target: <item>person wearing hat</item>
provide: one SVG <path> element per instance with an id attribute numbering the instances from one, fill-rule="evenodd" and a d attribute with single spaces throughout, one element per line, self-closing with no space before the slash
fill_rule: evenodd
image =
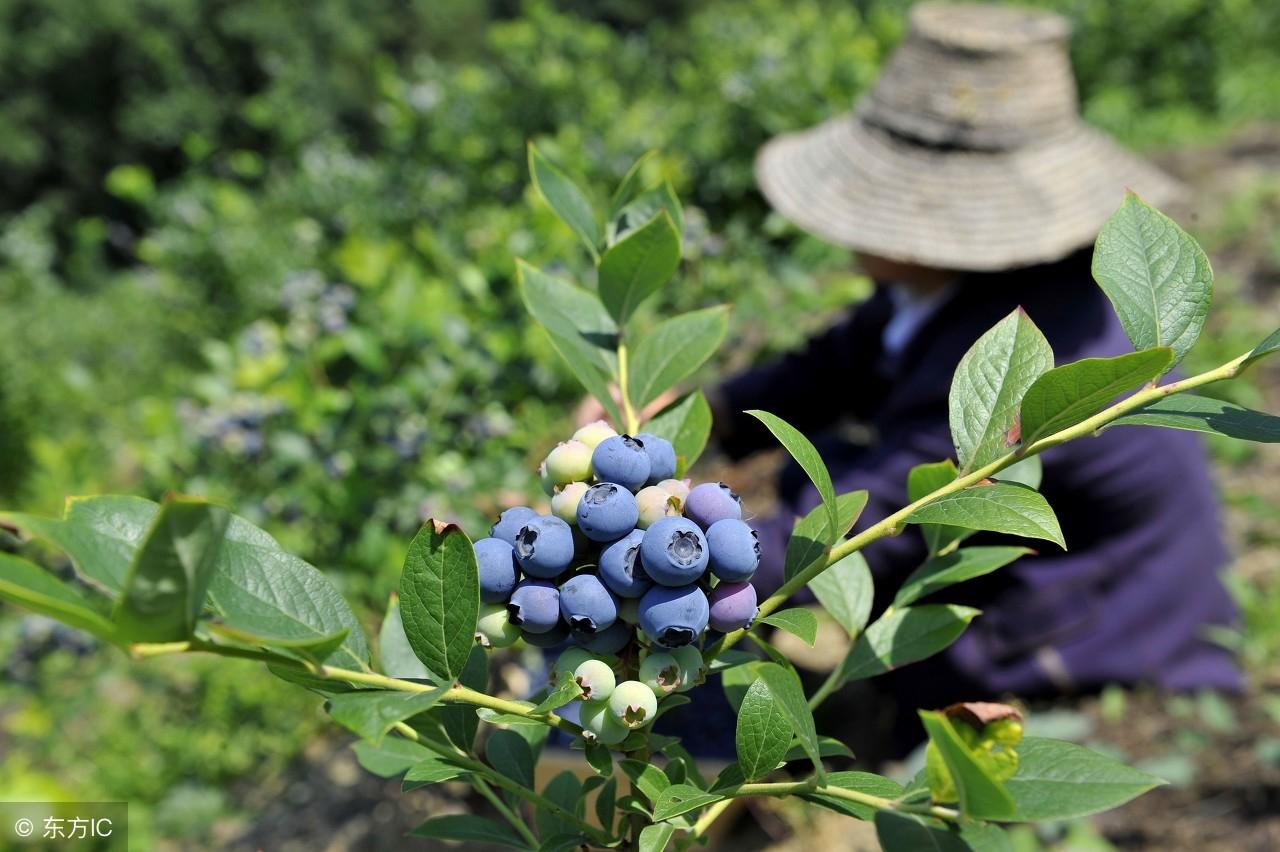
<path id="1" fill-rule="evenodd" d="M 807 232 L 856 252 L 859 263 L 876 284 L 874 295 L 801 350 L 734 378 L 712 393 L 720 447 L 735 459 L 777 444 L 744 409 L 765 409 L 791 422 L 816 441 L 840 493 L 865 488 L 871 497 L 856 530 L 907 504 L 906 475 L 917 464 L 953 457 L 946 397 L 957 362 L 980 335 L 1021 305 L 1050 341 L 1059 363 L 1133 350 L 1106 298 L 1090 276 L 1091 243 L 1129 186 L 1157 207 L 1179 197 L 1176 181 L 1081 122 L 1067 49 L 1069 24 L 1056 14 L 1011 7 L 927 4 L 912 8 L 908 36 L 853 113 L 769 141 L 757 156 L 756 171 L 761 191 L 776 210 Z M 980 607 L 982 614 L 943 654 L 892 673 L 887 679 L 905 711 L 1012 693 L 1027 698 L 1141 682 L 1172 690 L 1241 687 L 1240 675 L 1229 652 L 1206 638 L 1206 627 L 1232 624 L 1236 612 L 1218 574 L 1228 560 L 1204 448 L 1194 434 L 1175 430 L 1119 428 L 1045 452 L 1041 490 L 1059 516 L 1069 551 L 1037 542 L 1038 551 L 987 577 L 947 589 L 943 600 Z M 786 538 L 794 521 L 820 502 L 802 471 L 792 466 L 781 475 L 779 515 L 759 520 L 765 557 L 756 582 L 765 595 L 780 586 Z M 878 608 L 887 605 L 898 583 L 927 556 L 923 541 L 913 528 L 863 551 L 876 579 Z M 874 437 L 857 445 L 841 438 L 847 423 L 860 423 Z M 986 534 L 972 538 L 974 544 L 1003 541 Z"/>

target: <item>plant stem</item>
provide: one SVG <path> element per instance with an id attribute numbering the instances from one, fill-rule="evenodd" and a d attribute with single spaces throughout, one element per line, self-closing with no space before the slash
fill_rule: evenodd
<path id="1" fill-rule="evenodd" d="M 816 710 L 822 702 L 843 685 L 843 680 L 840 674 L 842 665 L 838 664 L 808 700 L 808 706 L 811 711 Z"/>
<path id="2" fill-rule="evenodd" d="M 515 812 L 497 795 L 483 778 L 476 778 L 471 781 L 473 787 L 490 802 L 493 806 L 528 844 L 531 850 L 536 850 L 540 845 L 538 840 L 526 824 L 523 818 Z"/>
<path id="3" fill-rule="evenodd" d="M 1236 376 L 1247 358 L 1246 353 L 1212 370 L 1165 385 L 1144 388 L 1082 421 L 1038 440 L 973 471 L 966 473 L 949 483 L 891 514 L 882 520 L 832 547 L 826 559 L 818 561 L 798 572 L 760 605 L 756 623 L 776 610 L 798 591 L 832 565 L 878 539 L 899 534 L 914 511 L 945 496 L 977 484 L 1026 457 L 1037 454 L 1071 440 L 1093 434 L 1119 417 L 1160 399 L 1188 390 Z M 747 630 L 739 629 L 726 635 L 708 650 L 704 657 L 709 661 L 742 638 Z"/>
<path id="4" fill-rule="evenodd" d="M 146 644 L 140 643 L 129 646 L 130 654 L 140 658 L 187 652 L 200 652 L 259 661 L 303 671 L 317 678 L 339 681 L 404 692 L 427 692 L 439 688 L 434 685 L 404 680 L 372 672 L 359 671 L 309 663 L 263 650 L 221 645 L 197 639 L 184 642 Z M 446 690 L 440 700 L 449 703 L 463 703 L 537 720 L 576 736 L 581 734 L 581 728 L 552 712 L 534 714 L 527 705 L 485 694 L 456 683 Z"/>
<path id="5" fill-rule="evenodd" d="M 640 426 L 639 419 L 631 401 L 629 388 L 628 350 L 625 343 L 620 341 L 617 347 L 619 390 L 623 408 L 625 433 L 634 435 L 638 431 Z"/>
<path id="6" fill-rule="evenodd" d="M 894 800 L 840 787 L 816 785 L 816 779 L 811 778 L 806 781 L 749 783 L 743 784 L 727 792 L 733 798 L 756 796 L 768 796 L 773 797 L 810 794 L 828 796 L 868 806 L 880 810 L 892 810 L 923 814 L 945 820 L 956 820 L 961 816 L 957 810 L 936 805 L 918 806 L 903 805 Z"/>

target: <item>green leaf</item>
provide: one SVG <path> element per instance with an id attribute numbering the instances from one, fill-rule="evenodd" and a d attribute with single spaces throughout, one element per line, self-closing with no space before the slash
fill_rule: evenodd
<path id="1" fill-rule="evenodd" d="M 908 475 L 907 487 L 909 501 L 913 503 L 923 498 L 954 481 L 958 475 L 958 470 L 950 459 L 938 462 L 920 464 L 912 468 Z M 972 533 L 959 527 L 931 524 L 920 524 L 920 530 L 930 553 L 934 554 L 953 542 L 968 536 Z"/>
<path id="2" fill-rule="evenodd" d="M 1019 409 L 1024 395 L 1039 376 L 1053 367 L 1053 354 L 1050 345 L 1026 313 L 1019 307 L 980 337 L 962 358 L 955 372 L 949 394 L 949 413 L 952 437 L 963 472 L 979 468 L 1008 453 L 1018 442 L 1020 435 Z"/>
<path id="3" fill-rule="evenodd" d="M 381 627 L 379 646 L 382 671 L 391 677 L 414 679 L 430 679 L 431 675 L 424 664 L 415 655 L 409 643 L 400 614 L 398 596 L 393 593 L 390 597 L 386 613 Z"/>
<path id="4" fill-rule="evenodd" d="M 597 775 L 607 777 L 611 775 L 613 770 L 613 762 L 610 748 L 603 744 L 596 742 L 586 744 L 584 751 L 585 758 Z"/>
<path id="5" fill-rule="evenodd" d="M 1091 273 L 1111 301 L 1136 351 L 1166 345 L 1174 351 L 1173 365 L 1179 362 L 1201 334 L 1212 296 L 1213 278 L 1208 259 L 1199 245 L 1172 220 L 1140 200 L 1134 193 L 1128 191 L 1120 208 L 1104 224 L 1096 241 Z"/>
<path id="6" fill-rule="evenodd" d="M 841 771 L 828 773 L 826 786 L 849 790 L 888 799 L 896 799 L 902 792 L 902 786 L 891 779 L 872 773 L 861 771 Z M 808 794 L 802 797 L 808 801 L 861 820 L 873 820 L 877 811 L 872 806 L 829 795 L 815 794 Z"/>
<path id="7" fill-rule="evenodd" d="M 761 421 L 803 469 L 819 493 L 827 513 L 827 531 L 840 529 L 840 518 L 835 491 L 828 471 L 815 447 L 805 436 L 785 421 L 775 415 L 759 410 L 749 410 L 745 412 Z"/>
<path id="8" fill-rule="evenodd" d="M 334 695 L 329 700 L 328 713 L 337 722 L 353 731 L 363 738 L 378 744 L 394 724 L 424 712 L 436 704 L 447 689 L 440 687 L 423 692 L 407 692 L 372 690 L 362 690 Z"/>
<path id="9" fill-rule="evenodd" d="M 606 832 L 612 832 L 616 799 L 617 782 L 615 778 L 610 777 L 601 788 L 595 799 L 595 810 L 597 819 Z"/>
<path id="10" fill-rule="evenodd" d="M 402 784 L 402 793 L 425 786 L 451 780 L 471 774 L 471 770 L 459 766 L 447 760 L 437 756 L 431 756 L 417 763 L 408 769 L 404 776 Z"/>
<path id="11" fill-rule="evenodd" d="M 624 773 L 634 784 L 639 791 L 651 801 L 655 801 L 658 797 L 670 784 L 669 780 L 659 768 L 649 763 L 632 759 L 624 759 L 618 764 Z"/>
<path id="12" fill-rule="evenodd" d="M 1052 369 L 1040 376 L 1025 393 L 1021 408 L 1023 445 L 1028 446 L 1041 438 L 1075 425 L 1100 412 L 1121 394 L 1166 372 L 1173 360 L 1173 351 L 1166 346 L 1109 358 L 1088 358 Z"/>
<path id="13" fill-rule="evenodd" d="M 721 679 L 722 688 L 730 704 L 736 712 L 739 708 L 749 686 L 756 678 L 759 667 L 764 663 L 758 659 L 754 658 L 751 662 L 742 664 L 723 671 Z"/>
<path id="14" fill-rule="evenodd" d="M 926 820 L 915 815 L 883 810 L 875 813 L 874 820 L 878 839 L 884 852 L 972 852 L 967 844 L 955 833 L 936 821 Z"/>
<path id="15" fill-rule="evenodd" d="M 661 212 L 665 210 L 670 217 L 677 233 L 684 234 L 684 218 L 680 202 L 669 181 L 664 181 L 661 185 L 641 193 L 610 217 L 607 237 L 611 243 L 625 236 L 639 226 L 651 220 Z"/>
<path id="16" fill-rule="evenodd" d="M 534 788 L 534 759 L 531 748 L 526 740 L 512 730 L 501 729 L 493 731 L 490 735 L 485 748 L 485 756 L 491 766 L 510 779 L 530 789 Z"/>
<path id="17" fill-rule="evenodd" d="M 441 707 L 439 710 L 446 735 L 457 747 L 469 752 L 472 748 L 479 727 L 479 717 L 470 705 L 457 704 Z M 474 645 L 471 650 L 466 663 L 458 680 L 463 686 L 483 692 L 488 690 L 488 657 L 486 652 L 480 645 Z"/>
<path id="18" fill-rule="evenodd" d="M 239 644 L 266 648 L 294 658 L 320 665 L 342 646 L 349 634 L 349 630 L 343 629 L 329 635 L 314 638 L 284 639 L 274 636 L 263 636 L 217 622 L 211 621 L 205 625 L 209 632 L 219 637 L 230 639 Z"/>
<path id="19" fill-rule="evenodd" d="M 639 852 L 664 852 L 675 830 L 674 826 L 669 823 L 648 825 L 642 829 L 639 840 Z"/>
<path id="20" fill-rule="evenodd" d="M 961 838 L 973 852 L 1014 852 L 1012 842 L 1008 834 L 999 826 L 993 823 L 969 822 L 960 827 L 959 834 Z"/>
<path id="21" fill-rule="evenodd" d="M 972 486 L 943 496 L 915 510 L 907 519 L 909 523 L 932 523 L 949 525 L 971 530 L 984 530 L 1031 538 L 1043 539 L 1056 543 L 1065 549 L 1066 544 L 1056 517 L 1045 499 L 1039 492 L 1020 484 L 997 482 L 992 484 Z"/>
<path id="22" fill-rule="evenodd" d="M 609 210 L 609 219 L 613 220 L 623 208 L 631 202 L 640 191 L 640 183 L 644 165 L 656 155 L 657 150 L 649 150 L 642 154 L 632 165 L 624 176 L 611 198 Z"/>
<path id="23" fill-rule="evenodd" d="M 760 622 L 777 627 L 795 635 L 811 647 L 815 646 L 818 628 L 818 621 L 813 612 L 804 608 L 790 608 L 782 610 L 761 618 Z"/>
<path id="24" fill-rule="evenodd" d="M 657 822 L 665 821 L 721 800 L 723 796 L 718 794 L 706 792 L 687 784 L 678 784 L 665 788 L 654 800 L 653 819 Z"/>
<path id="25" fill-rule="evenodd" d="M 899 608 L 904 607 L 919 599 L 951 585 L 989 574 L 1025 555 L 1035 553 L 1030 548 L 1001 546 L 963 548 L 943 556 L 931 558 L 909 575 L 897 592 L 893 605 Z"/>
<path id="26" fill-rule="evenodd" d="M 378 744 L 366 741 L 357 742 L 354 747 L 358 763 L 368 771 L 381 777 L 390 778 L 400 776 L 413 766 L 434 756 L 432 752 L 416 742 L 400 737 L 385 738 Z"/>
<path id="27" fill-rule="evenodd" d="M 139 642 L 172 642 L 190 638 L 204 606 L 206 594 L 216 568 L 216 561 L 225 538 L 230 517 L 228 509 L 199 500 L 176 498 L 164 502 L 147 535 L 136 552 L 113 614 L 117 635 L 124 640 Z"/>
<path id="28" fill-rule="evenodd" d="M 546 713 L 557 709 L 577 699 L 582 697 L 582 689 L 575 680 L 573 672 L 566 671 L 562 673 L 560 681 L 548 695 L 533 708 L 534 713 Z"/>
<path id="29" fill-rule="evenodd" d="M 869 626 L 858 638 L 841 665 L 841 677 L 843 681 L 868 678 L 929 657 L 948 646 L 957 639 L 980 610 L 948 604 L 891 609 Z"/>
<path id="30" fill-rule="evenodd" d="M 678 267 L 681 255 L 680 236 L 670 215 L 664 210 L 648 222 L 632 231 L 606 250 L 600 262 L 598 273 L 598 290 L 601 302 L 619 325 L 625 324 L 640 303 L 658 291 L 671 277 Z"/>
<path id="31" fill-rule="evenodd" d="M 431 818 L 408 833 L 410 836 L 467 842 L 501 845 L 523 850 L 527 848 L 526 843 L 509 829 L 500 823 L 480 817 L 463 814 L 455 814 Z"/>
<path id="32" fill-rule="evenodd" d="M 864 628 L 870 615 L 874 597 L 874 587 L 872 577 L 864 557 L 856 551 L 843 558 L 809 582 L 808 587 L 822 606 L 846 631 L 851 638 Z"/>
<path id="33" fill-rule="evenodd" d="M 597 399 L 614 422 L 621 422 L 621 416 L 608 386 L 616 371 L 616 360 L 613 351 L 617 338 L 617 329 L 594 295 L 568 282 L 545 273 L 523 261 L 517 260 L 517 273 L 522 299 L 529 313 L 543 328 L 557 352 L 586 389 Z"/>
<path id="34" fill-rule="evenodd" d="M 1280 328 L 1273 332 L 1250 352 L 1247 357 L 1241 364 L 1241 370 L 1253 363 L 1267 356 L 1280 350 Z"/>
<path id="35" fill-rule="evenodd" d="M 540 153 L 531 141 L 528 145 L 528 163 L 532 182 L 549 206 L 577 235 L 588 249 L 593 259 L 599 258 L 598 249 L 602 239 L 601 228 L 590 202 L 579 187 Z"/>
<path id="36" fill-rule="evenodd" d="M 1039 455 L 1025 457 L 993 475 L 992 479 L 999 481 L 1017 483 L 1039 491 L 1043 478 L 1043 464 Z"/>
<path id="37" fill-rule="evenodd" d="M 571 770 L 565 770 L 553 777 L 542 792 L 543 796 L 552 802 L 559 805 L 567 811 L 581 816 L 581 807 L 583 803 L 581 796 L 582 784 Z M 575 824 L 541 808 L 535 808 L 534 813 L 538 836 L 544 840 L 560 835 L 574 835 L 577 830 Z"/>
<path id="38" fill-rule="evenodd" d="M 1064 741 L 1026 736 L 1017 748 L 1019 763 L 1017 771 L 1005 784 L 1016 805 L 1015 819 L 1019 821 L 1046 821 L 1072 819 L 1116 807 L 1165 782 L 1157 777 L 1125 765 L 1112 758 L 1075 744 Z"/>
<path id="39" fill-rule="evenodd" d="M 860 490 L 836 496 L 837 527 L 833 530 L 830 526 L 830 517 L 825 505 L 819 505 L 796 523 L 788 541 L 784 563 L 784 577 L 788 580 L 828 554 L 830 547 L 848 533 L 865 507 L 868 497 L 868 491 Z"/>
<path id="40" fill-rule="evenodd" d="M 438 682 L 452 681 L 459 676 L 473 648 L 479 605 L 478 571 L 472 544 L 456 525 L 429 520 L 410 543 L 399 587 L 401 615 L 409 643 L 416 655 L 437 678 Z"/>
<path id="41" fill-rule="evenodd" d="M 642 408 L 657 398 L 665 391 L 694 373 L 718 348 L 728 329 L 728 307 L 722 305 L 686 313 L 664 321 L 643 336 L 635 347 L 629 367 L 629 391 L 633 406 Z"/>
<path id="42" fill-rule="evenodd" d="M 645 431 L 672 442 L 679 462 L 677 476 L 681 476 L 698 458 L 705 447 L 711 431 L 712 419 L 711 410 L 701 389 L 685 395 L 656 415 L 645 424 Z"/>
<path id="43" fill-rule="evenodd" d="M 787 718 L 796 736 L 814 765 L 815 773 L 821 781 L 825 776 L 825 770 L 821 762 L 821 755 L 812 713 L 809 707 L 799 678 L 793 670 L 774 663 L 763 663 L 756 670 L 756 676 L 765 683 L 777 706 Z"/>
<path id="44" fill-rule="evenodd" d="M 978 819 L 1001 820 L 1014 819 L 1015 803 L 1000 781 L 991 775 L 986 767 L 975 758 L 947 718 L 940 712 L 920 710 L 919 714 L 932 744 L 936 747 L 954 782 L 959 796 L 960 809 L 963 814 Z"/>
<path id="45" fill-rule="evenodd" d="M 138 545 L 151 527 L 159 507 L 157 503 L 137 497 L 106 495 L 102 496 L 67 498 L 62 519 L 14 513 L 0 513 L 0 519 L 31 536 L 43 539 L 58 547 L 72 559 L 80 575 L 90 584 L 116 596 L 122 590 Z"/>
<path id="46" fill-rule="evenodd" d="M 842 742 L 832 737 L 820 736 L 818 741 L 819 751 L 822 757 L 846 757 L 851 759 L 855 757 L 854 753 Z M 787 763 L 807 758 L 803 745 L 793 740 L 783 758 L 783 762 Z M 831 779 L 838 773 L 831 773 L 828 777 L 828 786 L 833 783 Z"/>
<path id="47" fill-rule="evenodd" d="M 754 780 L 770 773 L 776 768 L 786 753 L 792 738 L 792 727 L 788 718 L 773 697 L 766 682 L 758 677 L 748 688 L 738 712 L 736 727 L 736 747 L 739 764 L 747 780 Z"/>
<path id="48" fill-rule="evenodd" d="M 10 554 L 0 552 L 0 598 L 32 611 L 55 619 L 71 626 L 85 631 L 106 641 L 113 641 L 114 626 L 93 608 L 89 600 L 74 587 L 63 582 L 47 571 L 38 566 Z"/>
<path id="49" fill-rule="evenodd" d="M 1280 443 L 1280 417 L 1242 407 L 1226 401 L 1188 394 L 1180 394 L 1153 402 L 1113 421 L 1107 426 L 1154 426 L 1200 432 L 1261 443 Z"/>

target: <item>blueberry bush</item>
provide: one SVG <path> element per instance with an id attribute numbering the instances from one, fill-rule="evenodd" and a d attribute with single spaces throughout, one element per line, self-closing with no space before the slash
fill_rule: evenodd
<path id="1" fill-rule="evenodd" d="M 1023 714 L 1011 705 L 974 702 L 919 710 L 927 745 L 925 768 L 906 787 L 874 773 L 830 768 L 852 756 L 845 745 L 815 730 L 813 711 L 836 687 L 927 658 L 957 639 L 978 611 L 920 599 L 1029 555 L 1024 548 L 964 547 L 966 536 L 984 530 L 1066 545 L 1051 506 L 1011 468 L 1063 442 L 1121 426 L 1180 428 L 1254 441 L 1280 441 L 1280 418 L 1188 391 L 1233 378 L 1280 347 L 1280 331 L 1222 365 L 1178 380 L 1163 379 L 1197 341 L 1209 310 L 1213 277 L 1200 246 L 1169 219 L 1131 194 L 1098 235 L 1093 270 L 1135 346 L 1134 353 L 1055 366 L 1048 344 L 1026 315 L 1016 310 L 980 338 L 957 367 L 950 395 L 955 458 L 919 466 L 910 476 L 912 503 L 850 536 L 867 494 L 837 494 L 817 450 L 798 430 L 768 412 L 753 411 L 810 477 L 822 503 L 795 526 L 782 587 L 761 601 L 751 583 L 760 551 L 737 496 L 722 484 L 683 478 L 709 439 L 712 415 L 701 390 L 689 390 L 650 418 L 643 414 L 712 356 L 727 332 L 726 306 L 711 306 L 660 319 L 649 304 L 679 270 L 685 214 L 670 183 L 646 186 L 640 164 L 628 173 L 601 216 L 575 182 L 530 144 L 528 165 L 536 191 L 584 247 L 591 273 L 581 284 L 517 260 L 521 298 L 549 344 L 608 414 L 549 450 L 538 470 L 547 505 L 508 509 L 474 542 L 455 524 L 429 519 L 412 540 L 373 651 L 354 611 L 325 576 L 256 526 L 214 502 L 175 494 L 157 503 L 128 496 L 71 497 L 61 518 L 0 512 L 5 527 L 60 549 L 74 562 L 75 576 L 66 580 L 15 554 L 0 554 L 0 597 L 120 647 L 138 659 L 195 652 L 263 663 L 273 675 L 323 696 L 329 717 L 361 737 L 355 751 L 364 768 L 414 788 L 460 778 L 491 803 L 495 816 L 436 815 L 413 831 L 419 837 L 484 841 L 532 851 L 589 847 L 658 850 L 693 846 L 735 798 L 791 796 L 873 824 L 885 849 L 1004 849 L 1003 823 L 1066 819 L 1114 807 L 1163 782 L 1073 743 L 1023 735 Z M 654 720 L 689 699 L 689 689 L 717 677 L 735 708 L 737 760 L 708 780 L 678 738 L 653 732 Z M 761 633 L 765 624 L 814 643 L 815 615 L 786 602 L 805 586 L 854 641 L 844 662 L 809 696 L 790 662 Z M 871 622 L 872 578 L 858 552 L 865 544 L 909 530 L 924 536 L 932 555 L 896 592 L 893 605 Z M 490 650 L 518 643 L 555 653 L 549 681 L 527 701 L 490 694 Z M 565 735 L 591 768 L 585 781 L 566 771 L 538 790 L 534 768 L 553 729 Z M 325 305 L 340 313 L 343 295 L 327 290 Z M 251 435 L 252 412 L 238 425 Z"/>

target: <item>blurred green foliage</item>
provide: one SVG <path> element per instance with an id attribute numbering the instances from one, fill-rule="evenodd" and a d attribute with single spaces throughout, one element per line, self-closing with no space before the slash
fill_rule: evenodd
<path id="1" fill-rule="evenodd" d="M 0 0 L 0 340 L 0 498 L 36 511 L 57 512 L 65 493 L 189 491 L 224 500 L 324 569 L 339 571 L 347 592 L 379 608 L 411 534 L 425 515 L 454 518 L 474 533 L 501 507 L 534 495 L 533 461 L 564 428 L 580 391 L 518 306 L 513 255 L 570 275 L 590 269 L 573 237 L 528 191 L 523 147 L 529 138 L 590 187 L 610 187 L 641 152 L 658 149 L 645 175 L 671 179 L 688 206 L 683 283 L 658 309 L 733 301 L 733 341 L 713 369 L 732 368 L 795 343 L 867 291 L 845 255 L 794 231 L 767 210 L 752 184 L 752 157 L 766 138 L 846 111 L 902 35 L 906 3 L 892 0 L 562 0 L 311 0 L 304 13 L 286 0 Z M 33 686 L 42 699 L 4 720 L 7 786 L 20 776 L 154 804 L 177 776 L 214 786 L 232 776 L 266 777 L 313 728 L 303 704 L 236 670 L 132 673 L 170 698 L 160 707 L 112 699 L 134 691 L 119 660 L 81 659 L 96 680 L 76 680 L 55 654 L 30 685 L 5 686 L 0 705 Z M 1137 147 L 1205 140 L 1246 121 L 1280 118 L 1280 6 L 1270 1 L 1040 0 L 1076 22 L 1073 50 L 1086 116 Z M 103 755 L 71 777 L 59 776 L 90 743 Z M 198 785 L 173 810 L 212 808 Z M 57 752 L 43 751 L 51 730 L 70 731 Z M 75 714 L 93 712 L 96 726 L 76 736 Z"/>

